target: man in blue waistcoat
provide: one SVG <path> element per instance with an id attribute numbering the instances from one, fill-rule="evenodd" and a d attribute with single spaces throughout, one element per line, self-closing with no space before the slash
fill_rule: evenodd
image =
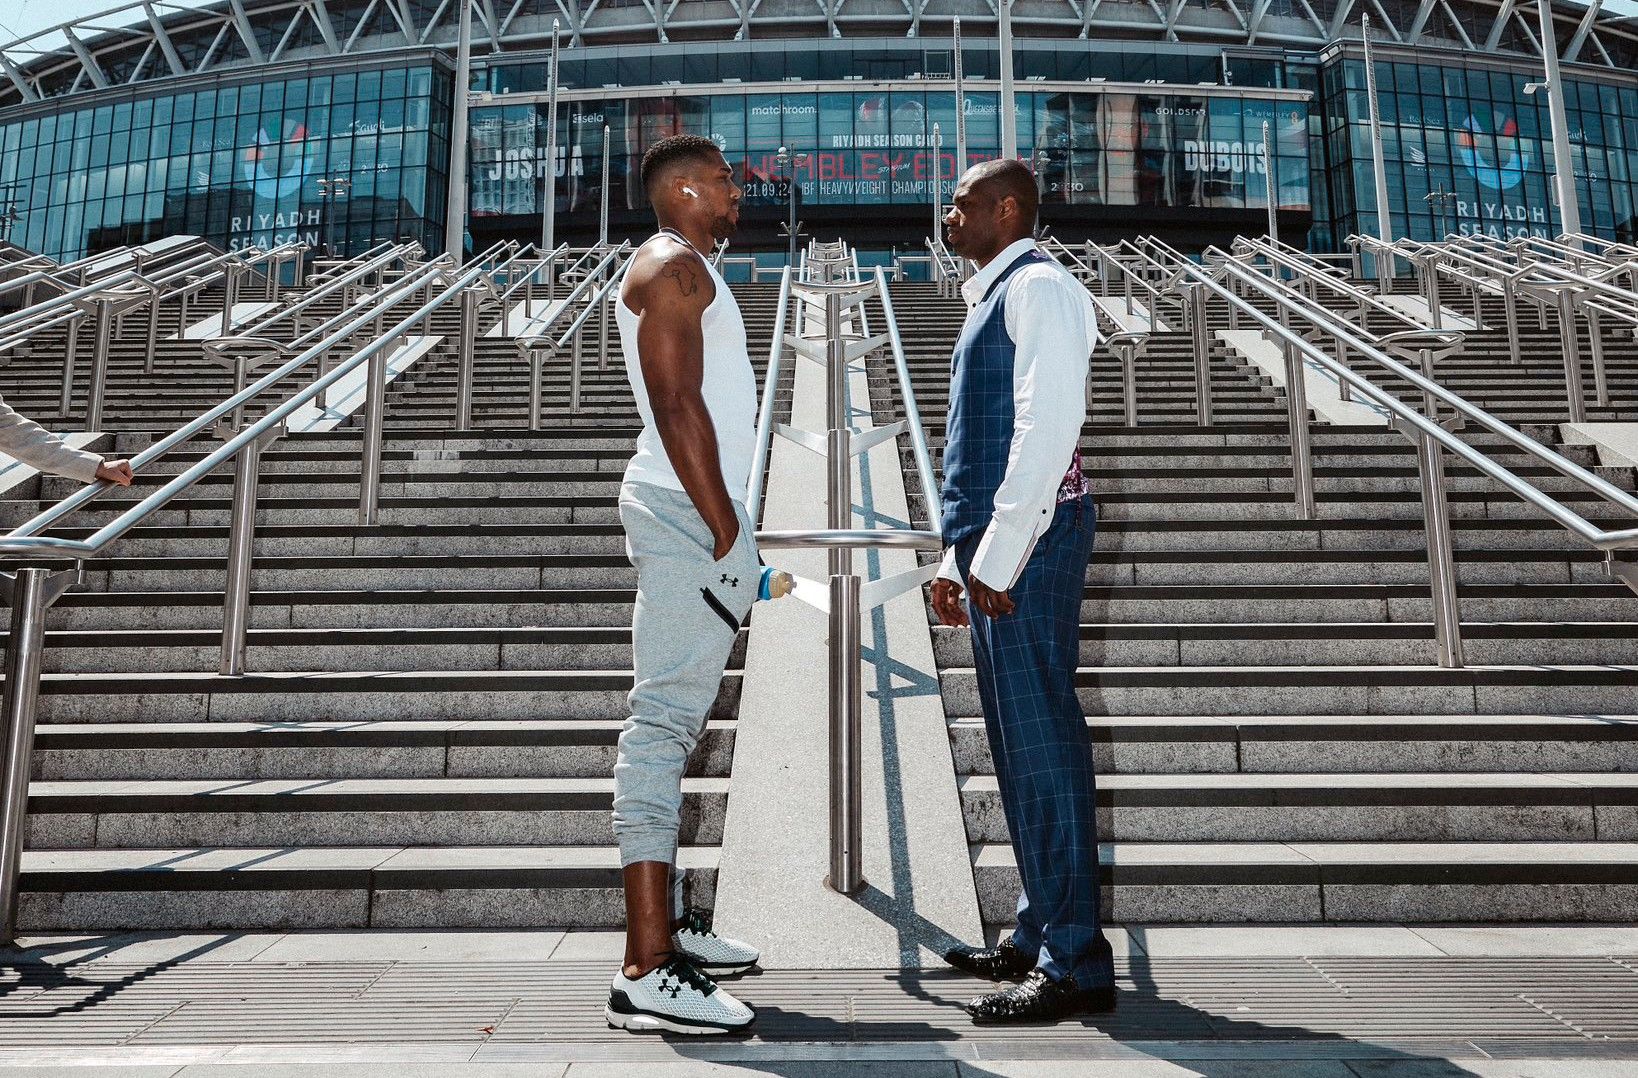
<path id="1" fill-rule="evenodd" d="M 981 267 L 962 289 L 970 310 L 954 350 L 942 493 L 945 560 L 931 590 L 935 612 L 944 625 L 970 625 L 979 692 L 1003 806 L 1022 883 L 1015 930 L 990 949 L 959 947 L 944 956 L 952 966 L 994 980 L 1020 983 L 973 999 L 966 1007 L 977 1022 L 1036 1022 L 1115 1008 L 1112 953 L 1100 925 L 1095 789 L 1089 731 L 1075 691 L 1081 600 L 1095 535 L 1096 507 L 1078 454 L 1090 353 L 1098 335 L 1088 290 L 1033 242 L 1038 200 L 1033 175 L 1018 161 L 992 161 L 974 167 L 961 179 L 945 222 L 950 247 Z"/>

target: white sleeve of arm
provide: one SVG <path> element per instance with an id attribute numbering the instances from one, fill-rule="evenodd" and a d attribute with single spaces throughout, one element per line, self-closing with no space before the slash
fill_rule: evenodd
<path id="1" fill-rule="evenodd" d="M 1056 495 L 1076 447 L 1085 417 L 1085 389 L 1091 344 L 1086 323 L 1084 288 L 1065 274 L 1031 273 L 1016 278 L 1007 295 L 1007 323 L 1016 345 L 1014 368 L 1015 420 L 1006 475 L 998 489 L 991 520 L 974 555 L 970 574 L 997 591 L 1013 587 L 1040 533 L 1045 530 L 1056 507 Z"/>
<path id="2" fill-rule="evenodd" d="M 937 576 L 955 583 L 964 586 L 964 581 L 960 574 L 956 554 L 956 550 L 953 546 L 946 549 Z"/>
<path id="3" fill-rule="evenodd" d="M 100 455 L 72 447 L 64 440 L 0 401 L 0 451 L 24 464 L 46 473 L 68 477 L 83 483 L 93 482 L 103 459 Z"/>

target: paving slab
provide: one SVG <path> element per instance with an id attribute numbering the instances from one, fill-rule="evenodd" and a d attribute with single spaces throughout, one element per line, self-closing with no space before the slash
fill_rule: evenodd
<path id="1" fill-rule="evenodd" d="M 1447 955 L 1473 957 L 1508 956 L 1539 956 L 1638 955 L 1638 925 L 1612 925 L 1579 924 L 1575 925 L 1412 925 L 1408 929 Z"/>
<path id="2" fill-rule="evenodd" d="M 282 938 L 282 933 L 227 932 L 223 933 L 84 933 L 53 935 L 33 935 L 20 938 L 12 948 L 0 948 L 0 964 L 15 962 L 47 962 L 55 964 L 107 961 L 122 963 L 155 963 L 199 959 L 214 961 L 250 961 Z"/>
<path id="3" fill-rule="evenodd" d="M 371 962 L 426 961 L 545 961 L 563 941 L 564 932 L 547 930 L 514 932 L 445 930 L 441 931 L 375 932 L 299 932 L 279 937 L 255 956 L 257 962 L 367 961 Z"/>
<path id="4" fill-rule="evenodd" d="M 1443 953 L 1438 947 L 1407 927 L 1390 925 L 1288 926 L 1250 924 L 1246 925 L 1173 925 L 1127 926 L 1126 932 L 1146 955 L 1157 956 L 1361 956 L 1437 955 Z"/>

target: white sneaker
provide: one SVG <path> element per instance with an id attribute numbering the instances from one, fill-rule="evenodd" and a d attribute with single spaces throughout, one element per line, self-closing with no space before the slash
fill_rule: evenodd
<path id="1" fill-rule="evenodd" d="M 684 925 L 673 936 L 673 945 L 677 953 L 685 956 L 707 974 L 716 977 L 741 973 L 753 967 L 761 957 L 757 949 L 743 942 L 718 936 L 712 929 L 710 914 L 704 911 L 690 908 L 684 912 Z"/>
<path id="2" fill-rule="evenodd" d="M 735 1033 L 747 1029 L 755 1020 L 755 1013 L 720 987 L 686 957 L 677 954 L 661 966 L 634 981 L 626 978 L 622 970 L 614 976 L 605 1013 L 610 1028 L 621 1028 L 632 1031 L 665 1031 L 692 1035 Z"/>

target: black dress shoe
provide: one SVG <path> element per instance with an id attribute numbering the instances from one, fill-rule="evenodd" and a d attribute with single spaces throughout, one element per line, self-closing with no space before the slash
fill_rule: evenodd
<path id="1" fill-rule="evenodd" d="M 1037 956 L 1027 956 L 1016 947 L 1010 937 L 1004 937 L 995 948 L 981 949 L 963 946 L 951 949 L 944 954 L 944 960 L 956 969 L 992 981 L 996 981 L 1021 978 L 1035 968 Z"/>
<path id="2" fill-rule="evenodd" d="M 1105 1013 L 1116 1009 L 1116 992 L 1112 986 L 1081 990 L 1070 975 L 1054 981 L 1043 970 L 1035 969 L 1030 972 L 1022 984 L 974 998 L 965 1008 L 976 1024 L 1013 1024 L 1054 1022 L 1082 1013 Z"/>

